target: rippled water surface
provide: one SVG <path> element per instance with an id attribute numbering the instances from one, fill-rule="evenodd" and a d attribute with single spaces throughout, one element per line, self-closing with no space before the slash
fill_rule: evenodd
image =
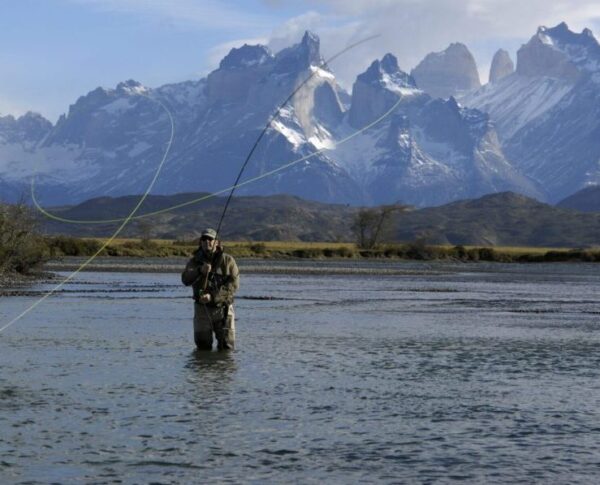
<path id="1" fill-rule="evenodd" d="M 289 482 L 315 483 L 398 482 L 419 483 L 463 481 L 482 482 L 597 483 L 600 478 L 600 271 L 599 265 L 452 265 L 396 264 L 399 275 L 271 275 L 243 273 L 237 308 L 237 352 L 230 354 L 194 351 L 192 337 L 192 303 L 177 274 L 85 273 L 0 335 L 0 483 L 92 483 Z M 0 323 L 5 323 L 33 302 L 48 283 L 0 299 Z"/>

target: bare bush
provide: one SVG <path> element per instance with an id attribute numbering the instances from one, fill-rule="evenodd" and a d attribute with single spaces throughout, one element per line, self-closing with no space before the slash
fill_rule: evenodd
<path id="1" fill-rule="evenodd" d="M 14 205 L 0 204 L 0 273 L 15 273 L 28 274 L 41 265 L 47 258 L 47 249 L 41 237 L 36 231 L 36 221 L 32 210 L 22 202 Z"/>
<path id="2" fill-rule="evenodd" d="M 364 249 L 373 249 L 392 234 L 393 226 L 393 220 L 392 215 L 396 212 L 402 212 L 407 210 L 407 206 L 397 205 L 387 205 L 379 207 L 360 209 L 356 215 L 351 229 L 355 237 L 356 242 L 359 248 Z"/>

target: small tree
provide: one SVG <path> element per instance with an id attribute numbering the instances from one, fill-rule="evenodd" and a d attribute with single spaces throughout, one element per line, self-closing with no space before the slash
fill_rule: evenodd
<path id="1" fill-rule="evenodd" d="M 140 235 L 140 243 L 142 247 L 147 248 L 153 246 L 151 238 L 154 230 L 154 224 L 147 219 L 140 219 L 137 223 L 137 229 Z"/>
<path id="2" fill-rule="evenodd" d="M 14 205 L 0 204 L 0 273 L 28 273 L 47 259 L 47 249 L 41 237 L 36 231 L 36 220 L 30 208 L 21 202 Z"/>
<path id="3" fill-rule="evenodd" d="M 362 249 L 372 249 L 378 245 L 384 238 L 388 237 L 392 229 L 392 217 L 393 213 L 407 210 L 406 206 L 395 204 L 393 205 L 386 205 L 374 208 L 363 208 L 358 211 L 355 217 L 351 229 L 355 237 L 358 247 Z"/>

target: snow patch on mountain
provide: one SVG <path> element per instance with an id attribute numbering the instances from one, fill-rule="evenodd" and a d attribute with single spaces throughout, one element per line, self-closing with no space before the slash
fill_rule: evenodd
<path id="1" fill-rule="evenodd" d="M 202 79 L 198 81 L 190 81 L 174 84 L 168 84 L 157 88 L 154 92 L 156 95 L 164 99 L 166 98 L 170 105 L 178 109 L 196 109 L 206 103 L 206 97 L 205 93 L 206 87 L 206 80 Z"/>
<path id="2" fill-rule="evenodd" d="M 580 34 L 570 31 L 566 23 L 562 23 L 553 28 L 539 27 L 537 35 L 541 42 L 552 47 L 556 50 L 565 54 L 572 63 L 574 63 L 581 70 L 595 73 L 600 70 L 600 45 L 589 29 L 584 29 Z"/>
<path id="3" fill-rule="evenodd" d="M 379 141 L 386 136 L 382 131 L 374 128 L 358 133 L 356 129 L 349 125 L 347 119 L 338 129 L 336 133 L 338 139 L 344 139 L 351 137 L 343 143 L 332 144 L 326 149 L 325 154 L 346 170 L 354 179 L 369 182 L 376 174 L 376 170 L 373 169 L 373 163 L 381 158 L 385 154 L 386 150 Z"/>
<path id="4" fill-rule="evenodd" d="M 478 90 L 458 99 L 462 104 L 489 113 L 501 138 L 505 140 L 510 138 L 521 129 L 537 117 L 548 111 L 560 101 L 573 87 L 572 83 L 564 80 L 548 77 L 525 77 L 514 73 L 493 83 L 488 84 Z"/>
<path id="5" fill-rule="evenodd" d="M 56 181 L 65 184 L 83 180 L 97 172 L 97 167 L 92 163 L 81 159 L 81 148 L 74 145 L 54 146 L 38 149 L 34 151 L 24 151 L 20 145 L 10 144 L 12 145 L 0 145 L 0 176 L 3 180 L 12 181 L 29 181 L 33 176 L 51 178 Z"/>
<path id="6" fill-rule="evenodd" d="M 127 153 L 128 157 L 134 158 L 147 151 L 153 147 L 153 145 L 144 141 L 140 141 L 135 144 Z"/>
<path id="7" fill-rule="evenodd" d="M 316 76 L 330 81 L 334 81 L 335 83 L 335 78 L 334 74 L 320 67 L 311 65 L 310 68 L 310 72 L 314 74 Z"/>
<path id="8" fill-rule="evenodd" d="M 443 160 L 443 164 L 447 166 L 449 169 L 453 167 L 458 168 L 464 167 L 469 159 L 465 154 L 458 152 L 449 144 L 431 139 L 423 129 L 419 127 L 412 127 L 412 135 L 421 152 L 426 154 L 426 159 L 430 161 L 432 160 L 439 161 Z"/>
<path id="9" fill-rule="evenodd" d="M 318 124 L 315 124 L 311 134 L 313 135 L 308 138 L 308 142 L 312 144 L 315 148 L 319 150 L 324 149 L 333 149 L 336 145 L 335 139 L 331 133 L 324 127 Z"/>
<path id="10" fill-rule="evenodd" d="M 123 94 L 132 95 L 145 95 L 151 90 L 140 83 L 134 80 L 129 80 L 124 82 L 119 83 L 116 88 L 116 91 Z"/>
<path id="11" fill-rule="evenodd" d="M 124 98 L 119 98 L 114 101 L 100 108 L 103 112 L 104 111 L 109 114 L 114 116 L 123 114 L 126 111 L 130 109 L 133 105 L 130 99 Z"/>
<path id="12" fill-rule="evenodd" d="M 293 148 L 295 152 L 308 141 L 307 140 L 302 130 L 302 128 L 299 124 L 295 115 L 294 108 L 291 106 L 286 106 L 279 111 L 279 115 L 271 123 L 269 131 L 275 131 L 281 134 L 290 144 Z"/>
<path id="13" fill-rule="evenodd" d="M 387 73 L 382 73 L 381 80 L 381 84 L 385 89 L 401 96 L 412 96 L 416 95 L 423 94 L 423 91 L 415 87 L 409 87 L 398 85 L 397 79 L 394 78 Z"/>

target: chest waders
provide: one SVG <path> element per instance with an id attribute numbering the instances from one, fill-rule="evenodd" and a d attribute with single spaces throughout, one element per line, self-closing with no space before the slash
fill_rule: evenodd
<path id="1" fill-rule="evenodd" d="M 224 252 L 220 247 L 204 262 L 211 265 L 211 270 L 205 274 L 201 274 L 193 285 L 197 285 L 198 291 L 194 299 L 197 304 L 202 306 L 202 312 L 206 318 L 200 318 L 195 329 L 195 339 L 198 347 L 208 350 L 212 349 L 212 338 L 213 332 L 217 339 L 219 349 L 233 349 L 233 342 L 228 343 L 223 333 L 227 330 L 230 313 L 230 305 L 212 305 L 200 301 L 201 296 L 208 293 L 214 298 L 214 295 L 218 293 L 221 286 L 225 282 L 224 276 L 218 272 L 224 273 L 222 267 L 224 256 Z M 201 324 L 201 319 L 206 322 Z"/>

